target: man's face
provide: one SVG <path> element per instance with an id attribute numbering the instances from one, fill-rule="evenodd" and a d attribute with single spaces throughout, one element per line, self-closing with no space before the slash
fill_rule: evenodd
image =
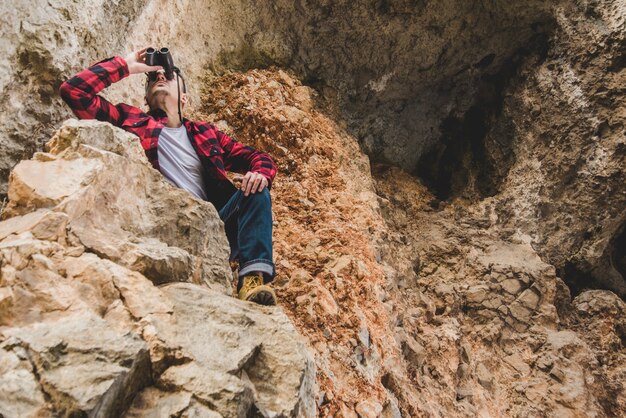
<path id="1" fill-rule="evenodd" d="M 169 104 L 176 104 L 178 99 L 177 88 L 177 80 L 178 74 L 174 73 L 175 75 L 171 80 L 167 80 L 164 70 L 158 70 L 156 79 L 153 81 L 148 81 L 145 98 L 150 109 L 160 108 L 164 101 Z M 180 83 L 181 106 L 185 104 L 187 100 L 187 96 L 183 91 L 183 81 L 181 78 Z"/>

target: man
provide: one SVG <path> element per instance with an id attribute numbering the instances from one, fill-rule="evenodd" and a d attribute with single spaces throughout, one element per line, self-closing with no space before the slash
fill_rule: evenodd
<path id="1" fill-rule="evenodd" d="M 146 65 L 146 48 L 122 58 L 118 56 L 98 62 L 61 85 L 61 96 L 78 118 L 106 121 L 138 136 L 149 160 L 170 182 L 215 205 L 224 224 L 231 250 L 230 261 L 239 260 L 238 298 L 266 305 L 274 305 L 276 301 L 275 293 L 267 284 L 273 280 L 275 273 L 272 252 L 272 222 L 270 188 L 276 173 L 276 165 L 268 155 L 234 140 L 207 123 L 183 118 L 181 112 L 188 100 L 184 81 L 177 67 L 171 80 L 167 79 L 161 66 Z M 97 94 L 103 89 L 131 74 L 148 73 L 145 99 L 150 111 L 146 113 L 135 107 L 122 103 L 114 105 Z M 239 190 L 228 180 L 226 170 L 245 174 Z"/>

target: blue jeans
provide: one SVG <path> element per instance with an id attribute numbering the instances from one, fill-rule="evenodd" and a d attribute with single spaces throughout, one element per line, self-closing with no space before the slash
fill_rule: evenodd
<path id="1" fill-rule="evenodd" d="M 238 189 L 219 211 L 219 215 L 224 223 L 226 234 L 231 248 L 230 260 L 239 260 L 239 278 L 238 289 L 242 283 L 243 276 L 255 272 L 263 273 L 265 283 L 271 282 L 275 275 L 275 269 L 273 261 L 272 242 L 272 220 L 271 199 L 269 191 L 266 187 L 263 191 L 254 193 L 246 196 Z"/>

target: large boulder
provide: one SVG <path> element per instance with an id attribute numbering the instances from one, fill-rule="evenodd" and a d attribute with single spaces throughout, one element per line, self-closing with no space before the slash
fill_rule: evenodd
<path id="1" fill-rule="evenodd" d="M 170 184 L 148 164 L 135 137 L 105 123 L 89 121 L 68 121 L 48 144 L 49 153 L 39 153 L 31 160 L 20 163 L 11 175 L 9 201 L 0 224 L 0 415 L 7 417 L 52 415 L 108 417 L 146 415 L 162 416 L 163 408 L 188 415 L 245 417 L 255 413 L 267 416 L 315 416 L 315 366 L 304 342 L 280 307 L 260 307 L 231 298 L 231 273 L 228 263 L 228 244 L 215 207 Z"/>
<path id="2" fill-rule="evenodd" d="M 10 178 L 9 202 L 3 214 L 5 218 L 38 211 L 52 229 L 55 223 L 63 225 L 69 236 L 63 238 L 83 246 L 85 250 L 144 274 L 157 284 L 172 281 L 193 281 L 228 288 L 230 278 L 230 271 L 227 263 L 229 248 L 222 231 L 222 225 L 212 204 L 194 198 L 189 193 L 171 186 L 165 181 L 160 173 L 149 166 L 136 137 L 102 122 L 72 120 L 65 124 L 49 142 L 50 153 L 39 153 L 31 160 L 24 161 L 17 165 Z"/>

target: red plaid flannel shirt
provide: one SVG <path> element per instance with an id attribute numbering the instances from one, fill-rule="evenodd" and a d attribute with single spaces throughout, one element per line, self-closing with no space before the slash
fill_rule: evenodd
<path id="1" fill-rule="evenodd" d="M 61 85 L 60 92 L 63 99 L 70 107 L 76 116 L 81 119 L 95 119 L 108 122 L 138 136 L 145 153 L 154 168 L 159 169 L 157 148 L 159 135 L 167 122 L 167 115 L 160 109 L 146 113 L 140 109 L 123 103 L 114 105 L 98 94 L 101 90 L 129 75 L 128 65 L 122 57 L 114 57 L 99 62 L 79 73 Z M 184 119 L 184 123 L 192 144 L 203 165 L 207 181 L 219 190 L 227 190 L 231 193 L 234 188 L 226 175 L 226 170 L 244 174 L 249 171 L 260 173 L 267 179 L 270 187 L 277 171 L 276 165 L 270 156 L 251 147 L 243 145 L 217 129 L 214 125 L 204 122 L 195 122 Z"/>

